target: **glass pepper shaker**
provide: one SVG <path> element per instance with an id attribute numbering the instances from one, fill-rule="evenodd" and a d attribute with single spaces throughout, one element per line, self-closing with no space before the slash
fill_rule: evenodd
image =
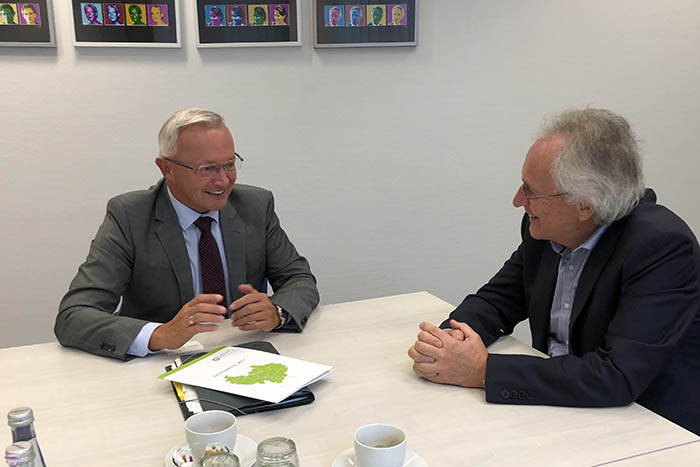
<path id="1" fill-rule="evenodd" d="M 240 462 L 238 456 L 232 453 L 224 452 L 216 452 L 205 455 L 200 462 L 201 467 L 240 467 Z"/>

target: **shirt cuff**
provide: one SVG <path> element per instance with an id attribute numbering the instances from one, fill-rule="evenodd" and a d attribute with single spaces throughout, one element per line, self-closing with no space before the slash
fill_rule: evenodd
<path id="1" fill-rule="evenodd" d="M 128 355 L 140 357 L 144 357 L 150 354 L 158 353 L 160 351 L 151 351 L 148 346 L 152 333 L 163 323 L 150 322 L 144 325 L 128 349 L 126 353 Z"/>

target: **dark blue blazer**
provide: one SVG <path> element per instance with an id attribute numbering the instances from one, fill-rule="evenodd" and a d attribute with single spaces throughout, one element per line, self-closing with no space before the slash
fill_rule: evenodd
<path id="1" fill-rule="evenodd" d="M 576 290 L 570 325 L 570 354 L 549 359 L 520 355 L 489 355 L 486 374 L 486 400 L 490 402 L 586 407 L 622 406 L 634 401 L 700 435 L 700 248 L 692 231 L 678 216 L 656 202 L 656 194 L 648 188 L 638 206 L 627 216 L 611 224 L 589 256 Z M 559 257 L 547 241 L 535 240 L 529 235 L 529 220 L 525 215 L 522 224 L 522 243 L 496 275 L 475 294 L 467 296 L 449 318 L 468 323 L 480 335 L 487 346 L 503 335 L 510 334 L 517 323 L 529 318 L 533 347 L 547 353 L 551 306 L 556 283 Z M 450 327 L 446 320 L 441 326 Z"/>

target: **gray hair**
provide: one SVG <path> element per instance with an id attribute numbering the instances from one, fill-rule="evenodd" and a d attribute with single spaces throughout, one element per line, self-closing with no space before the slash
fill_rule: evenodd
<path id="1" fill-rule="evenodd" d="M 638 150 L 637 138 L 624 118 L 608 110 L 589 108 L 566 111 L 556 116 L 544 126 L 540 137 L 560 135 L 567 139 L 567 144 L 552 164 L 552 177 L 559 191 L 567 193 L 565 200 L 569 203 L 590 202 L 594 210 L 594 221 L 598 224 L 608 224 L 629 214 L 636 206 L 643 195 L 645 190 L 641 160 Z"/>
<path id="2" fill-rule="evenodd" d="M 224 120 L 222 116 L 212 111 L 196 108 L 186 108 L 175 112 L 162 126 L 158 134 L 159 152 L 160 156 L 165 157 L 171 156 L 176 152 L 177 140 L 182 130 L 190 125 L 199 124 L 204 124 L 211 128 L 219 127 L 224 124 Z"/>

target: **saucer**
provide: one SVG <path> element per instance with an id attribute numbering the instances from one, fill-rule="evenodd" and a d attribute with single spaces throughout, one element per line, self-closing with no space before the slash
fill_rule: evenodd
<path id="1" fill-rule="evenodd" d="M 350 448 L 337 456 L 333 461 L 330 467 L 358 467 L 355 461 L 354 448 Z M 427 467 L 427 464 L 422 457 L 409 449 L 406 449 L 406 459 L 404 462 L 403 467 Z"/>
<path id="2" fill-rule="evenodd" d="M 237 434 L 236 443 L 233 453 L 237 455 L 240 461 L 241 467 L 252 467 L 256 460 L 257 444 L 254 440 L 244 435 Z M 194 462 L 184 462 L 180 464 L 176 463 L 175 458 L 178 451 L 182 449 L 189 451 L 189 448 L 186 442 L 173 447 L 165 457 L 165 467 L 194 467 Z"/>

